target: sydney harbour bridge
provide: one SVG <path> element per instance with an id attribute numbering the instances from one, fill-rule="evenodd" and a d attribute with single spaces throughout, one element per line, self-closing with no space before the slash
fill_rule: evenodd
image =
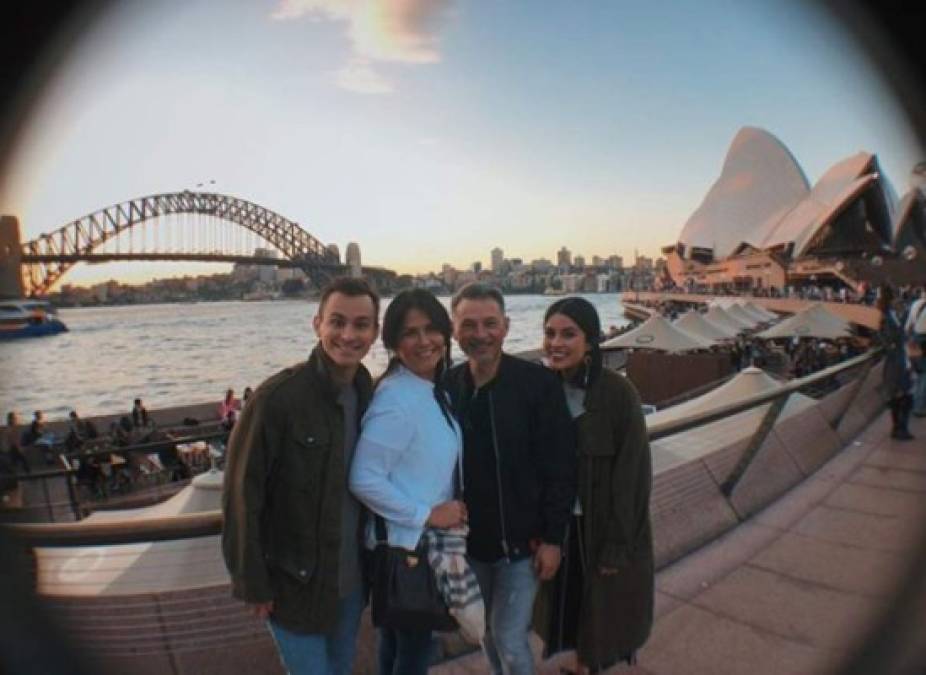
<path id="1" fill-rule="evenodd" d="M 187 191 L 141 197 L 110 206 L 72 221 L 31 241 L 21 242 L 17 218 L 4 215 L 0 221 L 0 297 L 44 296 L 75 264 L 120 261 L 168 261 L 225 262 L 298 268 L 318 287 L 337 275 L 352 274 L 365 276 L 382 291 L 392 290 L 396 275 L 392 270 L 376 267 L 359 267 L 359 259 L 342 263 L 336 247 L 325 245 L 296 222 L 250 201 L 222 194 Z"/>

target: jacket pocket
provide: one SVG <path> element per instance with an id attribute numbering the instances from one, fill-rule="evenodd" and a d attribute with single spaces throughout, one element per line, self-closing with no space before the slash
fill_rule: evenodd
<path id="1" fill-rule="evenodd" d="M 279 479 L 290 488 L 311 491 L 317 489 L 330 452 L 331 438 L 327 429 L 296 425 L 290 429 L 285 440 L 285 447 L 280 464 Z"/>

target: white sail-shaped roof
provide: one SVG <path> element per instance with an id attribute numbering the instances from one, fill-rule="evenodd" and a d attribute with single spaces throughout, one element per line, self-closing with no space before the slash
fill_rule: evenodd
<path id="1" fill-rule="evenodd" d="M 677 328 L 659 314 L 654 314 L 638 327 L 605 342 L 600 346 L 610 348 L 639 348 L 674 353 L 705 349 L 713 346 L 713 342 L 695 336 Z"/>
<path id="2" fill-rule="evenodd" d="M 739 302 L 736 306 L 748 316 L 758 323 L 769 323 L 770 321 L 769 317 L 763 313 L 758 312 L 753 305 L 747 303 Z"/>
<path id="3" fill-rule="evenodd" d="M 727 257 L 744 241 L 751 242 L 761 237 L 755 230 L 776 215 L 780 216 L 808 194 L 809 184 L 802 170 L 790 152 L 781 141 L 767 131 L 752 127 L 744 127 L 736 135 L 729 149 L 720 175 L 698 208 L 685 223 L 678 241 L 686 246 L 712 249 L 715 258 Z"/>
<path id="4" fill-rule="evenodd" d="M 692 400 L 647 415 L 645 419 L 648 427 L 661 423 L 685 418 L 701 413 L 706 413 L 759 394 L 783 387 L 783 385 L 760 369 L 755 367 L 747 367 L 724 384 Z M 813 404 L 813 399 L 798 393 L 791 395 L 785 409 L 791 411 L 801 410 Z"/>
<path id="5" fill-rule="evenodd" d="M 697 311 L 692 310 L 687 312 L 673 322 L 674 326 L 688 333 L 710 341 L 715 343 L 734 338 L 736 333 L 731 330 L 727 330 L 718 325 L 713 323 L 707 319 Z"/>
<path id="6" fill-rule="evenodd" d="M 802 170 L 785 146 L 774 136 L 760 129 L 745 127 L 738 132 L 728 151 L 721 174 L 683 228 L 678 241 L 689 250 L 694 247 L 712 249 L 715 260 L 729 257 L 743 243 L 760 250 L 783 249 L 796 258 L 803 255 L 820 243 L 815 236 L 871 188 L 876 190 L 866 202 L 866 225 L 869 233 L 858 232 L 859 243 L 867 248 L 890 243 L 897 229 L 896 194 L 890 182 L 881 172 L 876 156 L 867 152 L 859 152 L 836 163 L 810 188 Z M 858 219 L 851 219 L 852 227 L 858 227 Z"/>
<path id="7" fill-rule="evenodd" d="M 831 313 L 821 303 L 815 303 L 806 309 L 784 320 L 780 323 L 758 334 L 758 337 L 766 339 L 795 337 L 803 337 L 823 339 L 834 339 L 851 336 L 850 324 L 843 319 Z"/>

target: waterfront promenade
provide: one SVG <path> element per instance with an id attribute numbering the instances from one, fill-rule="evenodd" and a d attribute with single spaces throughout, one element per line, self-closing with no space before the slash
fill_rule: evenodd
<path id="1" fill-rule="evenodd" d="M 894 605 L 895 585 L 905 574 L 923 534 L 926 499 L 926 420 L 914 419 L 912 430 L 919 440 L 903 443 L 889 439 L 890 417 L 885 413 L 877 418 L 842 451 L 801 484 L 727 534 L 659 571 L 656 581 L 656 620 L 651 638 L 640 653 L 637 667 L 618 666 L 606 672 L 650 675 L 747 673 L 751 675 L 835 672 L 856 647 L 886 606 Z M 894 633 L 898 643 L 879 658 L 877 672 L 919 672 L 926 649 L 920 613 L 908 634 Z M 471 654 L 432 668 L 431 675 L 465 675 L 488 672 L 482 654 Z M 541 663 L 539 675 L 558 675 L 560 666 L 572 667 L 571 657 L 564 655 Z M 921 612 L 926 611 L 926 598 L 916 598 Z"/>

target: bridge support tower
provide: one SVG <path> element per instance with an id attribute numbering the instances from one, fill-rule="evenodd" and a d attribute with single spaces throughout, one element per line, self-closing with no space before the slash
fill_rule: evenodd
<path id="1" fill-rule="evenodd" d="M 22 251 L 20 225 L 18 220 L 15 216 L 7 215 L 0 215 L 0 298 L 4 299 L 15 298 L 22 298 L 25 292 L 22 275 L 21 261 Z"/>

